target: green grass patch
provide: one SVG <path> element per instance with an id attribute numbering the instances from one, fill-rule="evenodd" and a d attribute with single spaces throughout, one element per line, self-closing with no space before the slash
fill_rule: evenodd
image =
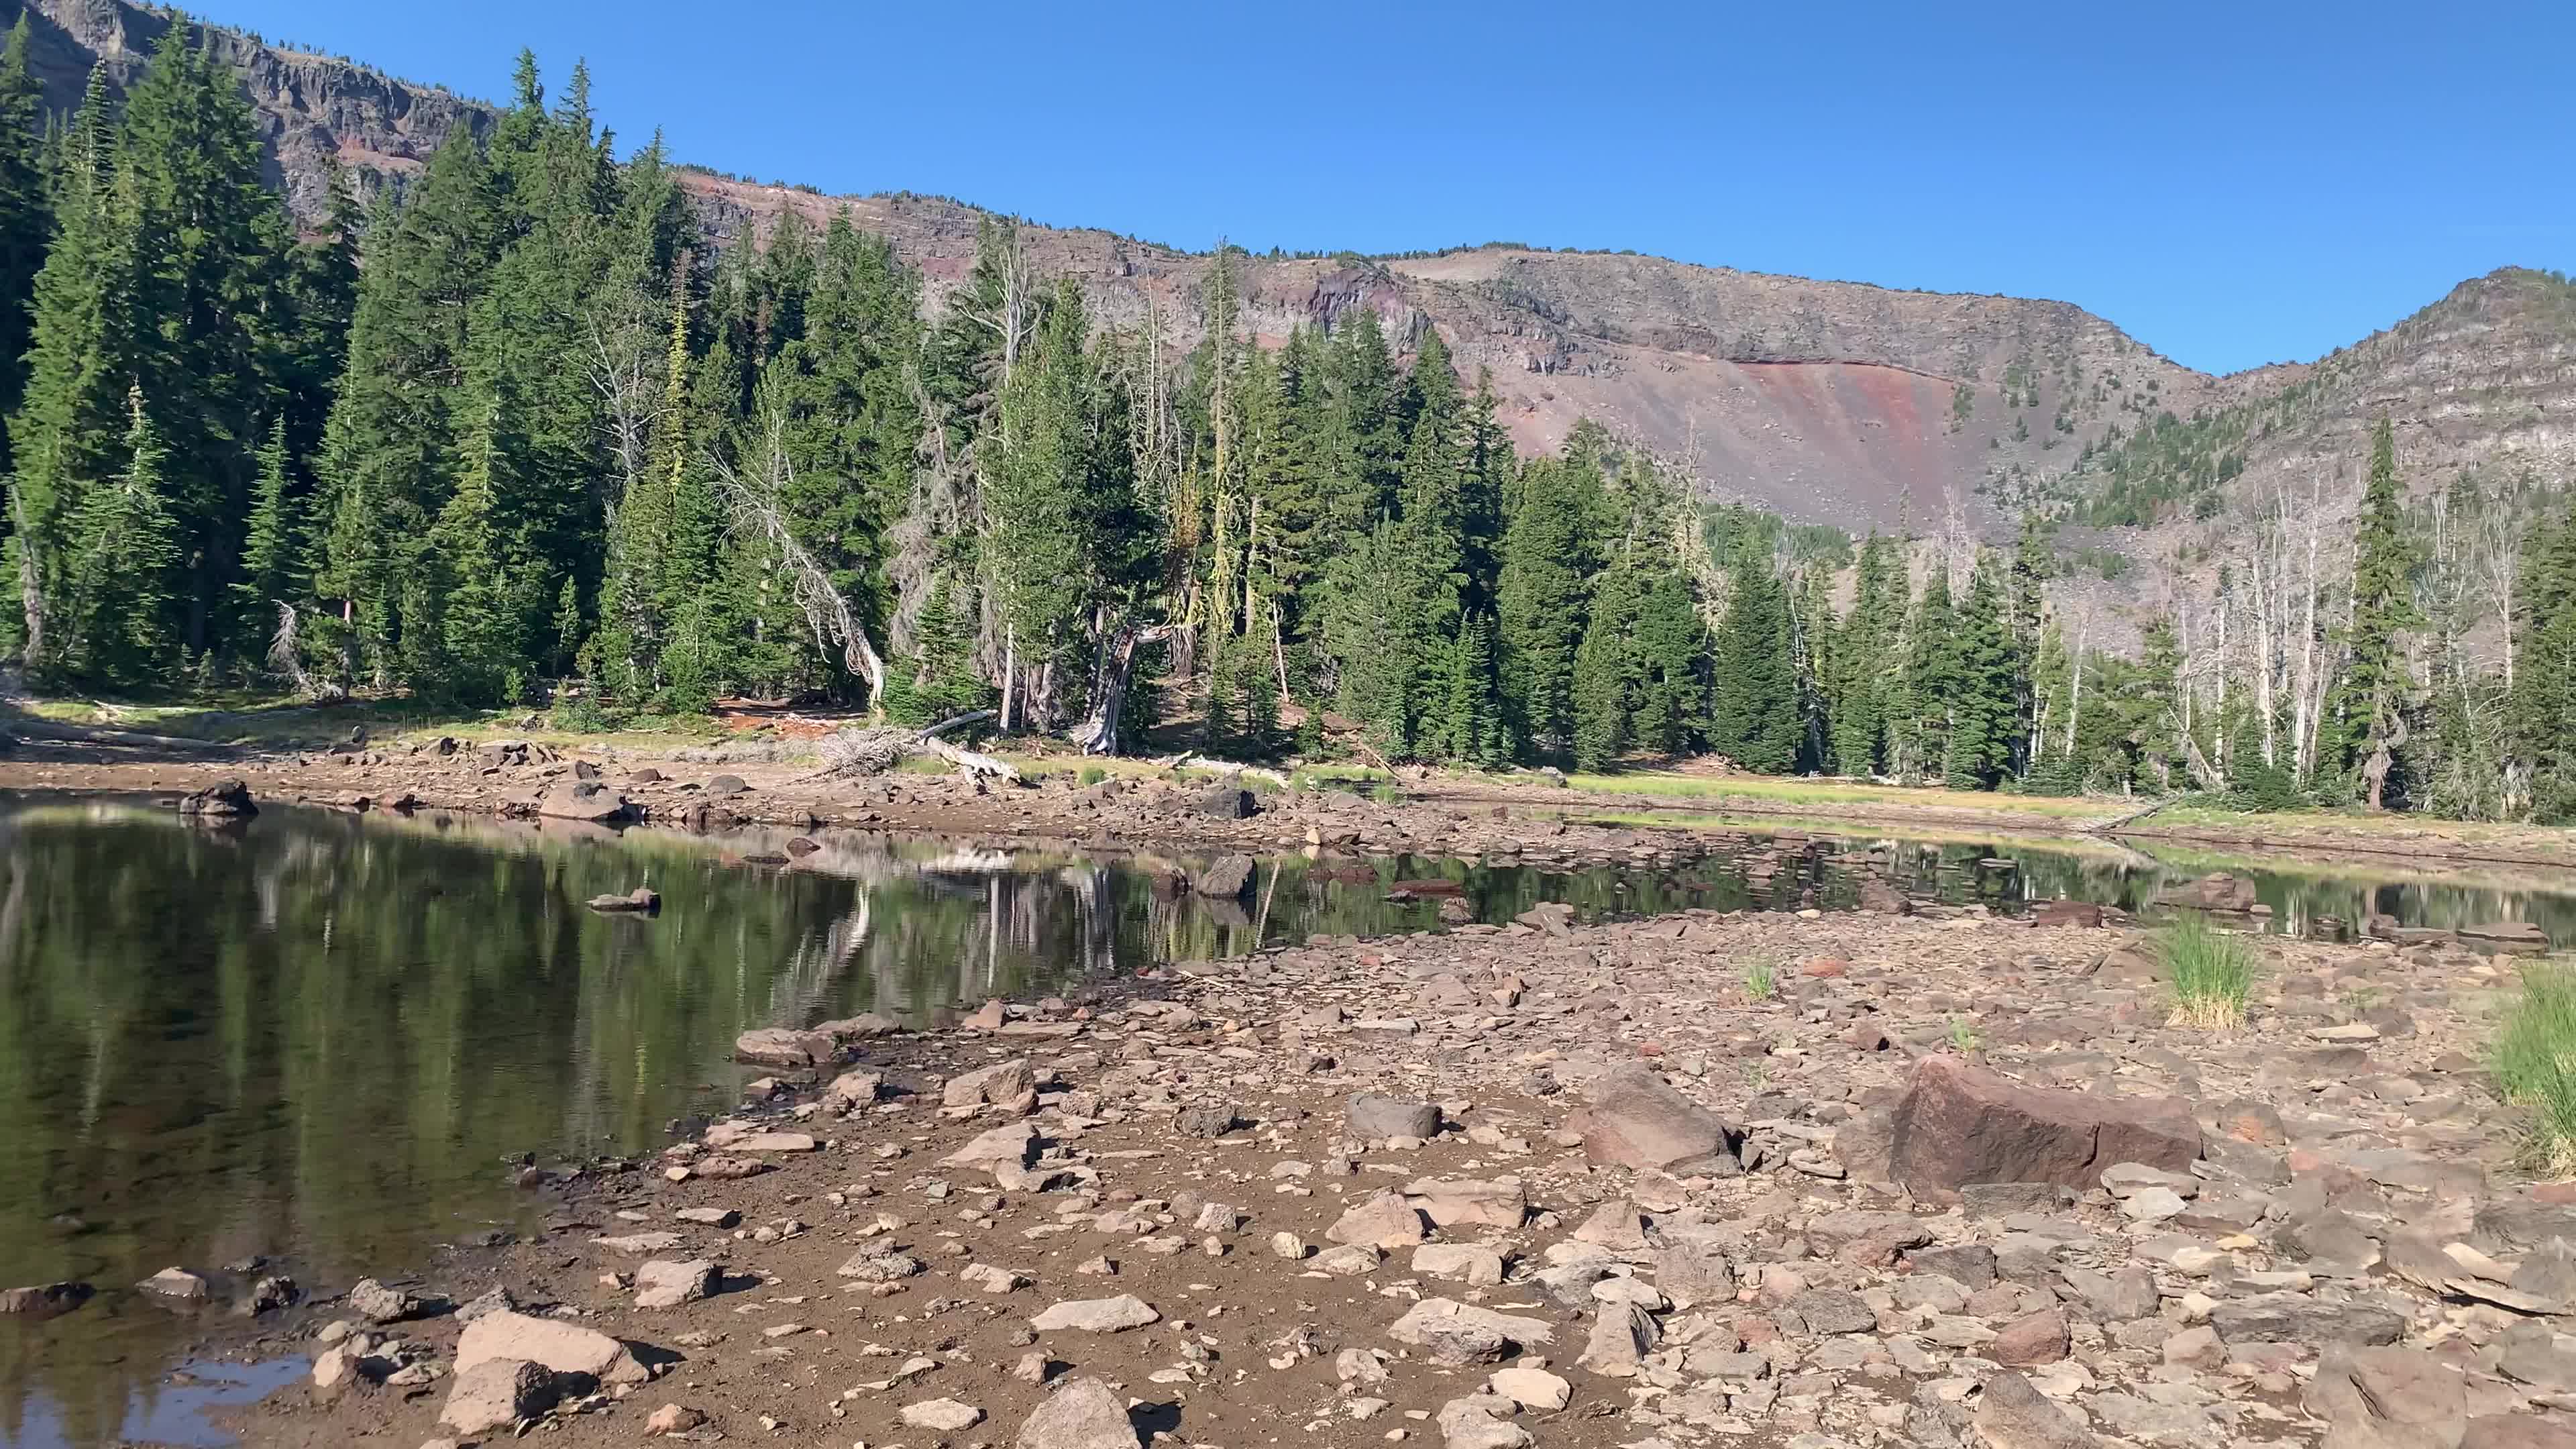
<path id="1" fill-rule="evenodd" d="M 2002 814 L 2022 814 L 2057 818 L 2088 819 L 2112 812 L 2119 801 L 2045 797 L 1878 785 L 1865 782 L 1758 777 L 1709 778 L 1661 772 L 1570 775 L 1569 784 L 1579 792 L 1665 798 L 1837 806 L 1893 806 L 1971 810 Z"/>
<path id="2" fill-rule="evenodd" d="M 2521 994 L 2508 1009 L 2494 1049 L 2495 1075 L 2507 1098 L 2533 1112 L 2527 1153 L 2533 1168 L 2557 1176 L 2576 1175 L 2576 970 L 2562 964 L 2534 964 L 2523 969 Z"/>
<path id="3" fill-rule="evenodd" d="M 2243 1022 L 2258 959 L 2256 947 L 2245 937 L 2219 929 L 2198 913 L 2187 913 L 2161 933 L 2157 948 L 2168 972 L 2175 1003 L 2174 1024 L 2217 1029 L 2233 1028 Z"/>
<path id="4" fill-rule="evenodd" d="M 1748 994 L 1755 1000 L 1769 1000 L 1777 994 L 1777 963 L 1769 955 L 1755 955 L 1743 967 L 1743 981 Z"/>

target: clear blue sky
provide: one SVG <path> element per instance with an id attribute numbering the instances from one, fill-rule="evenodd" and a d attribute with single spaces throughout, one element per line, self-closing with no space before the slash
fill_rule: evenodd
<path id="1" fill-rule="evenodd" d="M 552 85 L 586 57 L 599 113 L 632 146 L 660 126 L 678 159 L 840 193 L 909 189 L 1182 246 L 1394 251 L 1497 239 L 1654 253 L 1703 263 L 1910 287 L 2051 297 L 2082 304 L 2184 364 L 2217 371 L 2319 355 L 2397 320 L 2470 276 L 2510 263 L 2576 271 L 2576 5 L 2511 1 L 2170 0 L 2170 4 L 1775 3 L 1165 4 L 674 3 L 670 0 L 445 0 L 434 5 L 202 0 L 209 18 L 354 56 L 400 76 L 499 99 L 520 45 L 534 47 Z"/>

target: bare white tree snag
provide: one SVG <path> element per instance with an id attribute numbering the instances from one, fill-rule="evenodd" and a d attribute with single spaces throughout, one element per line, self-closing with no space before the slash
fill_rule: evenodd
<path id="1" fill-rule="evenodd" d="M 617 468 L 619 489 L 615 497 L 602 499 L 612 522 L 618 507 L 646 468 L 652 432 L 665 409 L 667 390 L 662 372 L 668 307 L 633 289 L 620 288 L 603 295 L 589 317 L 589 378 L 603 402 L 603 424 Z"/>
<path id="2" fill-rule="evenodd" d="M 1083 755 L 1108 755 L 1121 753 L 1119 723 L 1131 679 L 1137 648 L 1172 637 L 1176 626 L 1168 623 L 1144 627 L 1107 621 L 1104 607 L 1091 689 L 1089 711 L 1069 736 Z"/>
<path id="3" fill-rule="evenodd" d="M 776 548 L 792 594 L 819 648 L 828 653 L 838 649 L 848 669 L 867 683 L 871 710 L 881 709 L 886 669 L 855 610 L 833 584 L 828 572 L 794 534 L 778 502 L 796 476 L 784 445 L 784 412 L 772 403 L 762 411 L 748 477 L 720 455 L 709 456 L 734 528 L 758 532 Z"/>

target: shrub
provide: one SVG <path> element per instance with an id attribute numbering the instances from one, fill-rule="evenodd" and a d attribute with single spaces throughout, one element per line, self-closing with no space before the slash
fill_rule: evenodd
<path id="1" fill-rule="evenodd" d="M 1081 786 L 1086 787 L 1098 784 L 1107 779 L 1109 773 L 1104 767 L 1096 765 L 1083 766 L 1079 772 L 1078 781 Z"/>
<path id="2" fill-rule="evenodd" d="M 2242 1023 L 2256 965 L 2256 951 L 2246 938 L 2220 930 L 2198 913 L 2187 914 L 2163 932 L 2159 946 L 2175 999 L 2174 1024 L 2218 1028 L 2232 1027 Z"/>
<path id="3" fill-rule="evenodd" d="M 2559 1177 L 2576 1172 L 2576 971 L 2562 965 L 2534 965 L 2523 970 L 2521 994 L 2507 1013 L 2494 1052 L 2495 1073 L 2506 1098 L 2534 1112 L 2528 1147 L 2533 1165 Z"/>

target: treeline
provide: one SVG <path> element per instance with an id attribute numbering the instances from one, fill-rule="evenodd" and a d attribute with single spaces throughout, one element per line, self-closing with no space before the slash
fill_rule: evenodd
<path id="1" fill-rule="evenodd" d="M 1812 771 L 2048 791 L 2203 788 L 2255 803 L 2351 800 L 2504 817 L 2574 813 L 2576 523 L 2545 526 L 2534 488 L 2490 509 L 2454 488 L 2408 513 L 2384 436 L 2354 531 L 2323 539 L 2324 499 L 2286 500 L 2232 539 L 2214 597 L 2189 597 L 2130 660 L 2097 646 L 2094 615 L 2049 582 L 2054 549 L 2035 518 L 2008 550 L 1848 535 L 1694 501 L 1690 480 L 1587 423 L 1549 457 L 1516 454 L 1489 377 L 1464 381 L 1436 330 L 1351 306 L 1317 328 L 1256 341 L 1243 321 L 1236 251 L 1221 249 L 1198 296 L 1148 294 L 1142 319 L 1096 320 L 1073 280 L 1042 275 L 1011 222 L 986 223 L 969 276 L 935 301 L 880 237 L 785 216 L 759 244 L 713 250 L 657 141 L 621 164 L 591 116 L 582 72 L 550 103 L 531 57 L 489 135 L 456 134 L 402 191 L 299 236 L 261 179 L 258 135 L 237 85 L 175 25 L 117 115 L 99 83 L 69 120 L 41 117 L 21 26 L 0 61 L 0 386 L 9 421 L 6 643 L 39 682 L 162 693 L 286 679 L 310 694 L 397 693 L 464 706 L 551 705 L 568 726 L 704 710 L 722 696 L 825 697 L 915 723 L 990 708 L 998 726 L 1116 752 L 1159 723 L 1213 754 L 1602 767 L 1714 751 L 1760 772 Z"/>

